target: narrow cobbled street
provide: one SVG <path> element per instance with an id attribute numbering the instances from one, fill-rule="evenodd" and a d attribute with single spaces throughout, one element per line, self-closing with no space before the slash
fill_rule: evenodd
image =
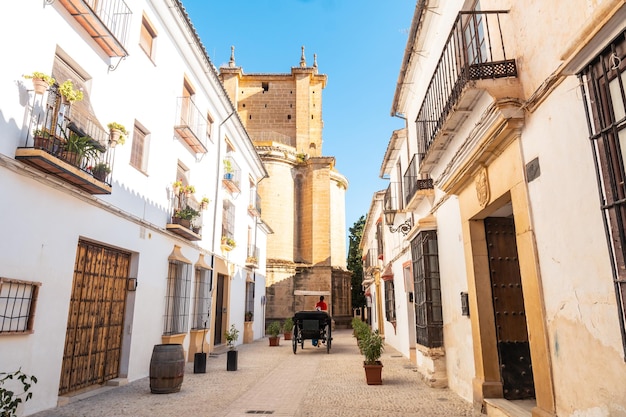
<path id="1" fill-rule="evenodd" d="M 365 381 L 361 355 L 350 330 L 336 330 L 333 334 L 333 342 L 330 354 L 325 349 L 312 347 L 310 340 L 305 341 L 305 347 L 293 355 L 291 341 L 281 340 L 279 347 L 269 347 L 266 338 L 238 347 L 238 371 L 232 372 L 226 371 L 226 354 L 208 357 L 206 374 L 193 374 L 193 363 L 188 363 L 181 391 L 173 394 L 151 394 L 148 377 L 124 386 L 100 389 L 96 394 L 73 398 L 70 404 L 35 414 L 36 417 L 158 416 L 204 416 L 235 417 L 257 415 L 290 416 L 340 416 L 344 417 L 417 416 L 429 417 L 436 416 L 457 417 L 473 415 L 471 404 L 461 399 L 448 389 L 433 389 L 424 384 L 414 366 L 394 349 L 388 346 L 383 354 L 383 386 L 368 386 Z"/>

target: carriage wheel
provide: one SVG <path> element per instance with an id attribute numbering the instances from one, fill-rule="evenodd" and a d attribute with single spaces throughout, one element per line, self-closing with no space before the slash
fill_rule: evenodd
<path id="1" fill-rule="evenodd" d="M 293 353 L 296 354 L 297 348 L 297 333 L 292 336 L 292 343 Z"/>
<path id="2" fill-rule="evenodd" d="M 331 339 L 332 341 L 331 332 L 331 327 L 328 323 L 326 326 L 326 342 L 327 354 L 331 353 L 330 352 L 331 346 Z"/>

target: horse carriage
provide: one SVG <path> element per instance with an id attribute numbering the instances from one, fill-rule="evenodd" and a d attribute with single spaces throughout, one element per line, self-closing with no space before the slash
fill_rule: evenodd
<path id="1" fill-rule="evenodd" d="M 327 353 L 330 353 L 332 341 L 331 318 L 329 314 L 325 311 L 300 311 L 295 313 L 293 319 L 294 325 L 292 339 L 293 353 L 296 354 L 298 343 L 303 350 L 305 340 L 312 340 L 314 344 L 317 343 L 317 346 L 325 345 Z"/>

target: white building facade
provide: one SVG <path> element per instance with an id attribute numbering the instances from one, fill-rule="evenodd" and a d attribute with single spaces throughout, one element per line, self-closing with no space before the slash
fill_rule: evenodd
<path id="1" fill-rule="evenodd" d="M 59 0 L 42 2 L 15 2 L 1 6 L 0 28 L 7 54 L 22 58 L 7 60 L 0 71 L 0 189 L 7 198 L 0 208 L 3 235 L 0 245 L 0 371 L 10 372 L 18 369 L 37 378 L 32 397 L 21 409 L 25 415 L 56 406 L 59 398 L 92 385 L 130 381 L 147 376 L 153 346 L 163 343 L 182 343 L 188 361 L 193 361 L 195 352 L 217 352 L 225 347 L 224 331 L 233 323 L 248 341 L 263 336 L 262 306 L 265 293 L 265 244 L 271 230 L 262 220 L 256 186 L 267 174 L 181 3 L 176 0 L 108 1 Z M 36 70 L 57 80 L 37 93 L 30 77 Z M 126 127 L 125 144 L 113 142 L 107 125 L 113 121 Z M 82 91 L 82 100 L 67 102 L 60 86 L 69 78 L 75 91 Z"/>
<path id="2" fill-rule="evenodd" d="M 392 106 L 392 114 L 406 119 L 405 140 L 395 131 L 384 157 L 380 175 L 391 180 L 381 213 L 372 214 L 401 232 L 383 232 L 381 275 L 393 275 L 397 322 L 384 322 L 386 341 L 414 360 L 422 376 L 434 386 L 447 386 L 490 415 L 518 415 L 520 409 L 532 416 L 625 416 L 624 360 L 626 352 L 624 270 L 623 184 L 624 166 L 622 147 L 625 131 L 626 6 L 623 1 L 517 2 L 506 0 L 454 1 L 418 0 Z M 403 265 L 410 258 L 413 284 L 399 294 Z M 404 298 L 414 299 L 402 324 Z M 396 333 L 391 338 L 387 330 L 392 324 Z"/>

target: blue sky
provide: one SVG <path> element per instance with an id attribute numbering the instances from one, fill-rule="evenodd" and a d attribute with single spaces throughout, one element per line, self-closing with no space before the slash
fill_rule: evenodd
<path id="1" fill-rule="evenodd" d="M 313 53 L 317 54 L 318 71 L 328 76 L 327 85 L 323 92 L 323 155 L 336 157 L 336 168 L 350 181 L 346 197 L 346 229 L 351 228 L 361 215 L 366 215 L 374 192 L 386 188 L 388 183 L 378 177 L 386 146 L 393 130 L 404 127 L 403 120 L 390 116 L 393 97 L 416 0 L 241 0 L 236 2 L 205 0 L 182 0 L 185 7 L 214 65 L 219 67 L 228 63 L 231 45 L 235 46 L 236 63 L 247 73 L 289 73 L 292 67 L 299 65 L 303 45 L 308 66 L 313 65 Z"/>

